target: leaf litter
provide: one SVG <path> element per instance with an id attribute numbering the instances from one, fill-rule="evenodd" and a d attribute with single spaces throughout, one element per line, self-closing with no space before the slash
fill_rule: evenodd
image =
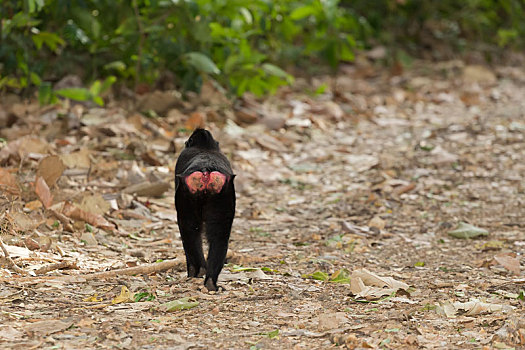
<path id="1" fill-rule="evenodd" d="M 338 345 L 348 348 L 517 348 L 525 346 L 523 255 L 525 247 L 524 209 L 525 137 L 522 126 L 525 88 L 523 70 L 459 65 L 440 65 L 418 62 L 399 79 L 380 69 L 364 76 L 351 66 L 334 77 L 318 77 L 311 83 L 298 78 L 295 85 L 263 100 L 246 95 L 234 106 L 217 90 L 206 86 L 201 97 L 182 102 L 179 92 L 148 92 L 134 109 L 123 101 L 110 101 L 106 109 L 67 103 L 40 109 L 35 101 L 17 102 L 28 111 L 0 134 L 8 142 L 0 144 L 0 281 L 0 339 L 4 346 L 90 348 L 103 347 L 324 349 Z M 238 205 L 227 262 L 218 282 L 225 289 L 215 294 L 203 291 L 201 279 L 186 279 L 183 248 L 180 241 L 173 202 L 173 166 L 188 134 L 182 130 L 204 125 L 212 131 L 235 167 Z M 77 121 L 54 129 L 52 115 L 74 115 Z M 142 110 L 154 110 L 157 116 L 141 115 Z M 446 69 L 463 69 L 459 76 Z M 300 88 L 307 85 L 316 97 Z M 38 137 L 31 134 L 38 127 Z"/>

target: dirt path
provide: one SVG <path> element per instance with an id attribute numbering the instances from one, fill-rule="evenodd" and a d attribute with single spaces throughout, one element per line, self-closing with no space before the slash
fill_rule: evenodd
<path id="1" fill-rule="evenodd" d="M 525 318 L 523 256 L 525 249 L 525 71 L 502 66 L 493 71 L 451 62 L 437 65 L 422 64 L 396 78 L 381 74 L 365 77 L 350 67 L 338 77 L 336 94 L 307 95 L 304 88 L 317 87 L 324 81 L 303 82 L 265 101 L 245 100 L 241 127 L 230 122 L 213 130 L 237 171 L 238 211 L 234 224 L 228 263 L 219 280 L 225 290 L 213 295 L 202 288 L 202 280 L 186 280 L 183 263 L 173 270 L 145 276 L 119 275 L 113 278 L 85 280 L 87 273 L 143 265 L 160 260 L 184 257 L 174 216 L 173 185 L 161 185 L 171 179 L 174 161 L 170 132 L 205 115 L 209 120 L 225 111 L 215 103 L 203 108 L 188 121 L 175 111 L 163 119 L 148 119 L 112 106 L 102 110 L 77 107 L 43 110 L 32 105 L 15 104 L 18 121 L 0 134 L 9 142 L 0 152 L 5 193 L 0 197 L 2 238 L 16 264 L 28 272 L 56 262 L 71 267 L 36 276 L 13 275 L 6 260 L 0 260 L 0 348 L 28 348 L 167 348 L 295 349 L 358 348 L 516 348 L 525 347 Z M 358 297 L 346 277 L 363 268 L 374 274 L 408 284 L 409 290 L 387 291 L 377 298 Z M 63 213 L 62 218 L 42 208 L 33 189 L 36 171 L 49 182 L 58 163 L 38 164 L 48 154 L 58 154 L 67 168 L 51 190 L 54 212 Z M 447 234 L 462 222 L 487 230 L 488 235 L 462 240 Z M 146 180 L 163 188 L 161 197 L 131 195 L 130 185 Z M 189 309 L 169 312 L 161 305 L 185 297 L 181 304 Z M 84 214 L 75 214 L 62 207 L 65 200 L 74 203 Z M 20 136 L 42 129 L 40 142 Z M 182 133 L 174 143 L 180 149 L 185 137 Z M 142 292 L 143 302 L 129 302 Z M 8 172 L 17 184 L 7 184 Z M 261 121 L 247 124 L 255 114 Z"/>

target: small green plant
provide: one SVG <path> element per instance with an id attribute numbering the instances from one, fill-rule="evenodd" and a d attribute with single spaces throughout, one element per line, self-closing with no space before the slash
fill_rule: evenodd
<path id="1" fill-rule="evenodd" d="M 155 295 L 151 293 L 147 292 L 139 292 L 141 293 L 136 293 L 134 296 L 134 301 L 136 302 L 147 301 L 151 301 L 155 300 Z"/>
<path id="2" fill-rule="evenodd" d="M 104 102 L 101 96 L 103 93 L 110 89 L 111 86 L 115 83 L 116 79 L 114 76 L 110 76 L 103 81 L 97 80 L 93 82 L 89 89 L 85 88 L 68 88 L 56 90 L 49 94 L 48 92 L 44 93 L 44 96 L 53 96 L 53 94 L 76 101 L 84 102 L 91 101 L 95 103 L 100 106 L 104 106 Z"/>

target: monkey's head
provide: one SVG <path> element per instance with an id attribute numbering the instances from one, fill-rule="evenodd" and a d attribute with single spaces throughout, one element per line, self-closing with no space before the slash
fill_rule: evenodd
<path id="1" fill-rule="evenodd" d="M 209 131 L 204 129 L 200 128 L 196 129 L 185 143 L 185 148 L 195 147 L 205 149 L 215 150 L 219 150 L 219 142 L 215 141 L 212 135 Z"/>

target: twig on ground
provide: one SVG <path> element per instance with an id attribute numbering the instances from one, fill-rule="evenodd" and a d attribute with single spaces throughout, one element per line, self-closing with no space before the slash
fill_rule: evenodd
<path id="1" fill-rule="evenodd" d="M 22 269 L 16 265 L 16 264 L 9 255 L 8 251 L 7 251 L 1 238 L 0 239 L 0 247 L 8 263 L 9 267 L 10 267 L 17 273 L 22 274 L 26 274 L 25 270 Z"/>
<path id="2" fill-rule="evenodd" d="M 109 271 L 94 273 L 83 276 L 86 280 L 89 280 L 107 278 L 123 275 L 144 275 L 159 272 L 165 271 L 175 267 L 175 266 L 182 265 L 183 261 L 180 259 L 172 259 L 174 260 L 169 260 L 158 263 L 121 269 Z"/>
<path id="3" fill-rule="evenodd" d="M 66 261 L 62 261 L 62 262 L 50 264 L 42 267 L 34 271 L 37 275 L 42 274 L 44 274 L 51 271 L 61 269 L 78 269 L 78 267 L 75 262 Z"/>
<path id="4" fill-rule="evenodd" d="M 68 231 L 69 232 L 73 232 L 73 228 L 71 224 L 71 220 L 68 217 L 61 213 L 53 209 L 47 209 L 47 211 L 53 215 L 63 224 L 64 230 Z"/>

